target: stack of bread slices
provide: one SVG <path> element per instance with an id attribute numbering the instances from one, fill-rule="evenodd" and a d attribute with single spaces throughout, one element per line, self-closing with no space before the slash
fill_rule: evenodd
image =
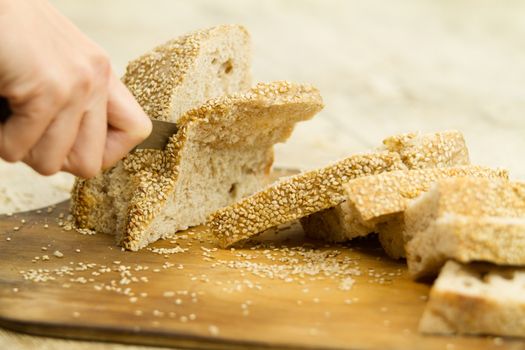
<path id="1" fill-rule="evenodd" d="M 386 138 L 381 147 L 367 153 L 354 155 L 326 167 L 285 178 L 267 185 L 273 159 L 273 145 L 288 138 L 297 122 L 312 118 L 324 106 L 319 91 L 312 86 L 287 82 L 260 83 L 251 88 L 249 35 L 243 27 L 226 25 L 192 33 L 160 46 L 129 64 L 123 80 L 151 118 L 178 123 L 179 130 L 170 140 L 165 150 L 135 150 L 111 169 L 92 179 L 77 179 L 73 190 L 71 213 L 78 228 L 116 235 L 117 242 L 126 249 L 138 250 L 157 240 L 189 227 L 206 223 L 222 247 L 229 247 L 277 226 L 299 220 L 308 236 L 338 243 L 376 232 L 386 253 L 394 259 L 405 258 L 413 278 L 434 277 L 440 272 L 420 325 L 422 332 L 489 334 L 525 336 L 525 270 L 519 267 L 525 265 L 525 184 L 509 181 L 507 171 L 471 165 L 463 136 L 456 131 L 421 134 L 410 133 Z M 507 297 L 502 303 L 501 292 Z"/>
<path id="2" fill-rule="evenodd" d="M 211 215 L 208 224 L 224 248 L 247 239 L 267 229 L 299 219 L 307 236 L 334 242 L 340 242 L 374 233 L 378 234 L 380 243 L 388 255 L 395 259 L 406 258 L 409 272 L 414 279 L 433 278 L 441 272 L 430 293 L 430 298 L 420 324 L 420 331 L 428 333 L 452 334 L 456 333 L 525 336 L 525 269 L 519 266 L 525 266 L 525 183 L 509 181 L 507 171 L 471 165 L 463 136 L 457 130 L 430 134 L 408 134 L 390 137 L 383 141 L 383 146 L 370 153 L 354 155 L 326 167 L 286 178 L 228 207 L 220 209 Z"/>
<path id="3" fill-rule="evenodd" d="M 125 248 L 136 251 L 161 238 L 204 222 L 212 212 L 258 190 L 267 183 L 273 160 L 273 144 L 286 141 L 296 123 L 313 117 L 324 106 L 318 90 L 312 86 L 281 81 L 251 85 L 250 60 L 251 51 L 249 34 L 242 26 L 224 25 L 189 34 L 166 43 L 130 63 L 123 78 L 124 82 L 150 117 L 155 119 L 177 123 L 179 130 L 170 140 L 165 150 L 136 150 L 110 169 L 92 179 L 77 179 L 72 194 L 72 214 L 77 228 L 116 235 L 117 242 Z"/>

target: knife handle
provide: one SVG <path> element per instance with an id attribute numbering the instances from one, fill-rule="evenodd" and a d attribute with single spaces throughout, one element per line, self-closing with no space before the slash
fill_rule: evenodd
<path id="1" fill-rule="evenodd" d="M 9 117 L 12 113 L 8 100 L 5 98 L 0 96 L 0 124 L 2 124 L 6 122 Z"/>

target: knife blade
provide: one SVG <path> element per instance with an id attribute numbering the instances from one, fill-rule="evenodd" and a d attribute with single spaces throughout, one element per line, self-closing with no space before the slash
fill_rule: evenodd
<path id="1" fill-rule="evenodd" d="M 166 146 L 171 136 L 177 133 L 178 128 L 176 123 L 169 122 L 156 120 L 152 119 L 152 131 L 150 135 L 133 149 L 156 149 L 163 150 Z"/>
<path id="2" fill-rule="evenodd" d="M 178 130 L 178 126 L 174 123 L 163 121 L 156 120 L 152 120 L 152 124 L 153 126 L 151 134 L 143 141 L 133 149 L 157 149 L 161 150 L 164 149 L 168 142 L 170 137 L 175 134 Z M 0 97 L 0 123 L 5 123 L 8 119 L 12 112 L 9 106 L 7 99 L 3 97 Z"/>

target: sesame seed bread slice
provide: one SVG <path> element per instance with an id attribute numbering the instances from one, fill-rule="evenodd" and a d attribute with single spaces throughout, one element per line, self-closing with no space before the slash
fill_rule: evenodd
<path id="1" fill-rule="evenodd" d="M 149 116 L 154 119 L 176 122 L 188 111 L 199 106 L 207 100 L 229 94 L 246 91 L 251 87 L 251 44 L 249 34 L 245 28 L 239 25 L 222 25 L 188 34 L 167 42 L 159 46 L 128 64 L 123 81 Z"/>
<path id="2" fill-rule="evenodd" d="M 432 189 L 410 204 L 405 213 L 405 226 L 407 261 L 410 274 L 415 278 L 434 276 L 448 259 L 454 259 L 461 262 L 485 261 L 503 265 L 516 265 L 525 266 L 525 183 L 521 183 L 492 179 L 457 178 L 440 181 Z"/>
<path id="3" fill-rule="evenodd" d="M 248 197 L 228 207 L 220 209 L 211 215 L 207 224 L 218 240 L 221 247 L 227 247 L 256 235 L 270 228 L 296 220 L 322 210 L 338 205 L 344 200 L 343 183 L 358 177 L 405 168 L 398 154 L 391 152 L 386 151 L 374 153 L 354 155 L 324 168 L 310 171 L 280 180 L 271 186 Z"/>
<path id="4" fill-rule="evenodd" d="M 251 85 L 250 59 L 251 47 L 249 34 L 242 26 L 232 25 L 223 25 L 188 34 L 161 45 L 137 59 L 129 63 L 123 80 L 143 108 L 151 118 L 176 122 L 190 109 L 201 105 L 208 100 L 230 93 L 247 91 Z M 148 182 L 147 178 L 159 177 L 156 173 L 165 168 L 163 152 L 157 151 L 138 151 L 131 153 L 122 161 L 100 175 L 88 180 L 77 178 L 72 191 L 71 212 L 77 227 L 109 233 L 122 232 L 127 224 L 127 213 L 128 205 L 140 182 Z M 149 164 L 150 170 L 144 170 L 145 181 L 140 180 L 135 176 L 131 176 L 128 168 L 125 164 L 139 161 Z M 223 70 L 223 63 L 229 68 Z"/>
<path id="5" fill-rule="evenodd" d="M 525 337 L 525 268 L 501 267 L 488 264 L 478 263 L 465 265 L 452 261 L 448 261 L 441 271 L 430 292 L 429 300 L 419 324 L 419 332 L 434 334 L 481 334 L 503 336 Z"/>
<path id="6" fill-rule="evenodd" d="M 234 94 L 211 100 L 198 108 L 192 109 L 179 119 L 180 130 L 172 137 L 165 151 L 142 150 L 125 159 L 121 168 L 114 168 L 120 177 L 124 171 L 128 176 L 128 197 L 119 195 L 113 198 L 114 202 L 116 221 L 112 227 L 95 227 L 102 232 L 116 232 L 118 242 L 128 249 L 137 250 L 163 237 L 169 236 L 175 232 L 204 222 L 206 217 L 218 208 L 228 205 L 260 188 L 265 181 L 273 160 L 273 144 L 287 140 L 296 122 L 313 117 L 323 106 L 322 99 L 317 89 L 310 86 L 281 82 L 259 84 L 245 93 Z"/>
<path id="7" fill-rule="evenodd" d="M 426 134 L 409 133 L 392 136 L 383 140 L 383 146 L 378 150 L 398 153 L 408 169 L 418 169 L 465 165 L 470 164 L 468 152 L 464 138 L 461 132 L 453 130 Z M 351 211 L 348 203 L 344 202 L 337 206 L 301 219 L 301 223 L 307 236 L 312 238 L 335 242 L 342 242 L 356 237 L 368 235 L 375 229 L 375 225 L 368 225 L 357 218 L 351 216 Z M 395 232 L 397 226 L 389 227 L 384 223 L 384 232 Z M 380 233 L 380 237 L 386 243 L 393 236 Z"/>
<path id="8" fill-rule="evenodd" d="M 403 213 L 410 200 L 429 190 L 434 183 L 440 179 L 467 176 L 487 178 L 507 178 L 507 172 L 478 166 L 461 166 L 457 167 L 438 168 L 398 171 L 356 179 L 345 185 L 347 200 L 345 216 L 350 218 L 359 225 L 367 228 L 369 232 L 378 232 L 380 241 L 387 254 L 394 258 L 405 257 L 403 233 L 404 232 Z"/>

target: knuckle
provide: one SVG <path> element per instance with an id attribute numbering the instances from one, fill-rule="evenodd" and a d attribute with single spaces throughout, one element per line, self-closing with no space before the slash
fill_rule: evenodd
<path id="1" fill-rule="evenodd" d="M 70 91 L 66 85 L 67 84 L 62 84 L 61 82 L 54 80 L 50 80 L 48 89 L 49 93 L 48 97 L 51 101 L 50 102 L 54 104 L 55 107 L 64 103 L 68 100 L 70 93 Z"/>
<path id="2" fill-rule="evenodd" d="M 86 66 L 80 66 L 75 69 L 75 80 L 73 84 L 73 88 L 77 91 L 79 91 L 83 93 L 87 93 L 92 90 L 94 84 L 95 76 L 94 71 L 90 67 Z"/>
<path id="3" fill-rule="evenodd" d="M 98 78 L 105 82 L 109 81 L 111 70 L 111 65 L 109 57 L 105 52 L 98 52 L 91 57 L 91 64 L 94 69 L 94 71 Z"/>

